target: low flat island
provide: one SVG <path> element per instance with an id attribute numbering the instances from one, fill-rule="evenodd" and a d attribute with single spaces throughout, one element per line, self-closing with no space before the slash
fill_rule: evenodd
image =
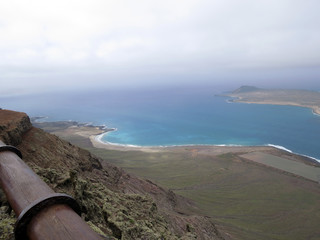
<path id="1" fill-rule="evenodd" d="M 263 89 L 251 86 L 243 86 L 238 89 L 224 96 L 234 97 L 233 102 L 238 102 L 260 104 L 285 105 L 304 107 L 312 109 L 314 113 L 320 115 L 320 92 L 307 90 L 280 89 Z"/>

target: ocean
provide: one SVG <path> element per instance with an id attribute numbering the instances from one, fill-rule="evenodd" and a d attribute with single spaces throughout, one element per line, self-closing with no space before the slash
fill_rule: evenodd
<path id="1" fill-rule="evenodd" d="M 192 87 L 181 87 L 142 89 L 112 90 L 105 89 L 85 91 L 74 91 L 10 97 L 0 97 L 0 108 L 26 112 L 30 117 L 45 116 L 47 121 L 72 120 L 106 126 L 118 130 L 105 134 L 101 140 L 117 144 L 148 146 L 193 145 L 243 145 L 247 146 L 274 145 L 302 155 L 306 155 L 320 160 L 320 116 L 313 114 L 311 109 L 291 106 L 262 105 L 256 104 L 234 103 L 227 102 L 229 98 L 217 96 L 220 90 L 208 87 Z"/>

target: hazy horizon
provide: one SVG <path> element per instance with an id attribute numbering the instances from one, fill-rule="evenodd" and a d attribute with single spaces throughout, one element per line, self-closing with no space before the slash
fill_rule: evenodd
<path id="1" fill-rule="evenodd" d="M 4 96 L 72 89 L 79 90 L 98 88 L 133 88 L 199 84 L 233 89 L 242 85 L 254 85 L 260 87 L 282 87 L 312 89 L 320 90 L 320 28 L 319 1 L 313 0 L 302 1 L 288 0 L 255 1 L 251 0 L 239 1 L 206 0 L 168 1 L 155 2 L 142 0 L 136 1 L 104 1 L 100 0 L 66 1 L 59 0 L 54 2 L 35 0 L 31 2 L 13 0 L 0 2 L 0 80 L 1 86 L 0 95 Z"/>

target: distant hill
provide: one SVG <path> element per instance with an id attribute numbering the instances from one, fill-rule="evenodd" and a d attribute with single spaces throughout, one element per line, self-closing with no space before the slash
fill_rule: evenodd
<path id="1" fill-rule="evenodd" d="M 234 94 L 245 93 L 259 90 L 259 88 L 252 86 L 241 86 L 241 87 L 233 91 L 232 94 Z"/>

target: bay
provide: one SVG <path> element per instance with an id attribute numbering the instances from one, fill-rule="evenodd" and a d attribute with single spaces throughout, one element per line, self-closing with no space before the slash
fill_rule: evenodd
<path id="1" fill-rule="evenodd" d="M 48 121 L 71 120 L 82 122 L 88 122 L 99 125 L 103 124 L 118 130 L 104 135 L 103 141 L 120 144 L 147 146 L 190 145 L 197 144 L 204 145 L 241 145 L 250 146 L 271 144 L 284 147 L 296 153 L 320 159 L 320 116 L 314 115 L 310 109 L 298 107 L 236 103 L 228 103 L 228 98 L 215 96 L 221 90 L 203 86 L 195 86 L 191 87 L 182 87 L 150 89 L 107 89 L 91 91 L 67 91 L 63 92 L 0 98 L 0 107 L 25 112 L 30 116 L 46 116 Z"/>

